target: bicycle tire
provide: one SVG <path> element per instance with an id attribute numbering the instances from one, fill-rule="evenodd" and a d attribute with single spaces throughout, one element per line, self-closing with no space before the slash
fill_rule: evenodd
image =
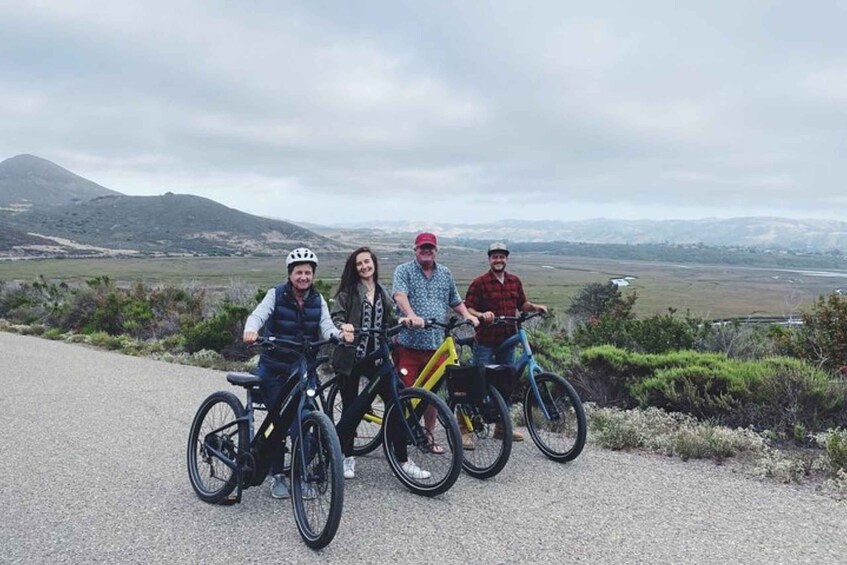
<path id="1" fill-rule="evenodd" d="M 402 411 L 393 403 L 389 403 L 383 426 L 383 448 L 391 469 L 393 473 L 403 485 L 416 494 L 431 497 L 444 493 L 454 485 L 462 469 L 462 454 L 461 441 L 457 424 L 446 403 L 434 394 L 421 388 L 411 387 L 398 391 L 398 400 Z M 414 477 L 403 467 L 406 461 L 412 461 L 421 469 L 430 474 L 430 477 Z M 423 413 L 427 407 L 431 407 L 436 411 L 433 431 L 428 430 L 423 422 Z M 417 415 L 407 420 L 416 437 L 410 439 L 401 419 L 404 413 Z M 405 461 L 399 461 L 398 450 L 405 449 L 408 453 Z M 395 445 L 395 442 L 404 442 L 404 445 Z M 435 446 L 441 446 L 440 454 Z"/>
<path id="2" fill-rule="evenodd" d="M 548 420 L 541 409 L 531 386 L 527 388 L 524 405 L 524 414 L 528 430 L 534 442 L 544 455 L 557 462 L 566 462 L 575 459 L 584 448 L 587 434 L 587 423 L 582 403 L 576 392 L 567 380 L 560 376 L 550 373 L 540 373 L 535 379 L 542 399 L 550 412 L 551 407 L 558 416 L 554 421 Z"/>
<path id="3" fill-rule="evenodd" d="M 235 421 L 244 416 L 245 410 L 239 399 L 233 393 L 221 391 L 212 394 L 202 402 L 195 415 L 190 428 L 187 447 L 187 464 L 189 480 L 194 491 L 201 500 L 215 505 L 231 494 L 236 487 L 238 479 L 234 470 L 226 465 L 217 457 L 207 450 L 210 445 L 224 454 L 234 462 L 240 453 L 249 451 L 249 430 L 246 420 Z M 215 429 L 220 431 L 210 436 Z"/>
<path id="4" fill-rule="evenodd" d="M 301 421 L 302 435 L 308 443 L 305 447 L 307 461 L 305 467 L 306 475 L 303 474 L 304 466 L 301 461 L 300 439 L 299 435 L 294 439 L 291 456 L 291 496 L 294 515 L 298 530 L 306 545 L 313 549 L 319 549 L 329 544 L 337 533 L 343 508 L 344 490 L 343 467 L 343 457 L 338 439 L 331 421 L 327 415 L 318 411 L 312 411 Z M 310 490 L 314 497 L 303 497 Z"/>
<path id="5" fill-rule="evenodd" d="M 469 403 L 451 402 L 450 408 L 456 415 L 458 421 L 466 416 L 470 419 L 472 429 L 467 431 L 475 449 L 463 449 L 463 469 L 474 478 L 485 479 L 497 475 L 505 466 L 510 456 L 513 442 L 511 417 L 510 412 L 502 396 L 495 387 L 489 386 L 489 395 L 481 403 Z M 460 425 L 460 434 L 465 432 Z"/>
<path id="6" fill-rule="evenodd" d="M 382 444 L 382 424 L 368 421 L 364 416 L 356 428 L 354 437 L 352 455 L 359 456 L 371 453 Z M 341 420 L 342 412 L 341 394 L 336 382 L 330 388 L 327 397 L 326 409 L 328 414 L 336 424 Z M 384 422 L 384 406 L 381 399 L 378 395 L 369 409 L 368 414 L 378 417 Z M 368 383 L 367 379 L 361 378 L 359 386 L 359 393 Z"/>

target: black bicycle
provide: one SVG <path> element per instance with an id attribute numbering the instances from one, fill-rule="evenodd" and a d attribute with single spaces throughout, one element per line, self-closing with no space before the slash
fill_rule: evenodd
<path id="1" fill-rule="evenodd" d="M 376 349 L 355 364 L 350 377 L 356 379 L 361 385 L 360 391 L 354 402 L 342 412 L 341 392 L 336 377 L 323 384 L 321 390 L 326 390 L 326 410 L 336 423 L 338 437 L 356 435 L 362 421 L 376 424 L 374 406 L 378 404 L 380 414 L 378 420 L 382 430 L 381 438 L 385 454 L 393 473 L 403 485 L 416 494 L 433 497 L 446 491 L 456 482 L 462 468 L 462 450 L 459 430 L 450 410 L 443 400 L 433 393 L 420 388 L 404 388 L 390 355 L 388 339 L 404 326 L 399 325 L 386 329 L 359 328 L 355 334 L 373 336 L 378 342 Z M 371 440 L 367 442 L 371 450 L 379 444 Z M 409 468 L 406 461 L 415 463 Z"/>
<path id="2" fill-rule="evenodd" d="M 259 389 L 260 377 L 246 373 L 229 373 L 226 379 L 233 385 L 243 387 L 246 392 L 246 410 L 237 396 L 227 391 L 215 392 L 202 402 L 191 425 L 187 449 L 187 461 L 189 480 L 198 497 L 205 502 L 233 504 L 240 502 L 243 489 L 262 484 L 268 473 L 272 461 L 285 455 L 287 435 L 291 434 L 290 473 L 291 497 L 295 521 L 301 536 L 308 546 L 315 549 L 322 548 L 331 542 L 337 531 L 342 513 L 344 493 L 343 460 L 339 441 L 332 422 L 317 406 L 316 399 L 318 384 L 317 367 L 329 359 L 318 355 L 319 348 L 335 339 L 299 343 L 270 337 L 258 341 L 259 346 L 295 353 L 297 361 L 276 402 L 263 407 L 268 413 L 254 434 L 254 412 L 264 402 Z"/>

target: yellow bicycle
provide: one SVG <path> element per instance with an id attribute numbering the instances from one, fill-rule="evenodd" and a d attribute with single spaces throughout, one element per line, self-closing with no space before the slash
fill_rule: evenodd
<path id="1" fill-rule="evenodd" d="M 444 330 L 444 340 L 433 354 L 413 385 L 442 395 L 457 419 L 463 436 L 463 467 L 469 475 L 479 478 L 488 478 L 500 472 L 508 461 L 512 446 L 512 426 L 509 410 L 500 392 L 486 381 L 483 367 L 461 367 L 453 331 L 470 322 L 453 320 L 446 324 L 433 320 L 427 320 L 425 328 L 439 327 Z M 382 431 L 384 403 L 377 397 L 359 423 L 354 440 L 353 454 L 360 455 L 368 453 L 379 447 L 383 437 Z M 326 397 L 334 422 L 338 422 L 341 416 L 340 394 L 333 393 L 332 386 Z M 368 387 L 368 383 L 363 380 L 359 387 Z"/>

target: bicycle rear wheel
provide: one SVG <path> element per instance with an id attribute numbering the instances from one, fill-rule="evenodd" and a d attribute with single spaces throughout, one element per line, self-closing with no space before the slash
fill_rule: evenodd
<path id="1" fill-rule="evenodd" d="M 399 406 L 389 402 L 383 427 L 383 448 L 392 471 L 402 484 L 415 493 L 426 496 L 434 496 L 449 490 L 456 481 L 461 471 L 462 451 L 457 424 L 447 405 L 433 393 L 416 387 L 402 389 L 398 394 Z M 407 424 L 412 436 L 407 434 Z M 427 420 L 431 423 L 431 428 L 426 425 Z"/>
<path id="2" fill-rule="evenodd" d="M 233 491 L 237 485 L 236 471 L 222 461 L 221 456 L 234 463 L 240 453 L 249 451 L 248 423 L 244 420 L 238 421 L 246 413 L 240 401 L 234 394 L 224 391 L 219 391 L 206 398 L 197 411 L 190 428 L 187 449 L 187 468 L 190 482 L 199 499 L 209 503 L 219 503 Z"/>
<path id="3" fill-rule="evenodd" d="M 339 526 L 343 507 L 344 488 L 342 456 L 340 445 L 333 426 L 328 416 L 318 411 L 312 411 L 301 421 L 302 435 L 294 440 L 291 456 L 291 494 L 294 516 L 300 534 L 306 544 L 313 549 L 323 548 L 333 540 Z M 302 454 L 300 444 L 301 436 L 304 442 Z"/>
<path id="4" fill-rule="evenodd" d="M 358 456 L 365 455 L 377 449 L 382 443 L 382 424 L 384 417 L 384 405 L 381 397 L 377 396 L 374 400 L 367 412 L 359 423 L 355 432 L 352 454 Z M 330 387 L 328 397 L 328 407 L 331 411 L 330 416 L 336 425 L 340 420 L 343 410 L 340 390 L 336 383 Z M 359 382 L 359 394 L 368 384 L 367 379 L 361 378 Z"/>
<path id="5" fill-rule="evenodd" d="M 535 377 L 542 402 L 551 418 L 546 417 L 531 387 L 527 389 L 524 405 L 524 413 L 528 430 L 532 439 L 545 456 L 560 463 L 574 460 L 581 452 L 585 444 L 587 431 L 586 419 L 582 403 L 574 389 L 563 377 L 550 373 L 542 373 Z"/>
<path id="6" fill-rule="evenodd" d="M 510 412 L 503 398 L 496 388 L 489 386 L 489 395 L 480 403 L 463 403 L 451 402 L 450 406 L 460 424 L 460 432 L 466 435 L 474 447 L 463 449 L 463 467 L 468 474 L 480 479 L 489 478 L 499 473 L 507 463 L 511 453 L 513 439 Z"/>

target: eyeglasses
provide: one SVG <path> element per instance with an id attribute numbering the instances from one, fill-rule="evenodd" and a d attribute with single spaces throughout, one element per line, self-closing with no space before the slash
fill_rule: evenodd
<path id="1" fill-rule="evenodd" d="M 436 251 L 436 247 L 428 244 L 425 244 L 418 247 L 418 250 L 423 251 L 428 251 L 432 252 Z"/>

